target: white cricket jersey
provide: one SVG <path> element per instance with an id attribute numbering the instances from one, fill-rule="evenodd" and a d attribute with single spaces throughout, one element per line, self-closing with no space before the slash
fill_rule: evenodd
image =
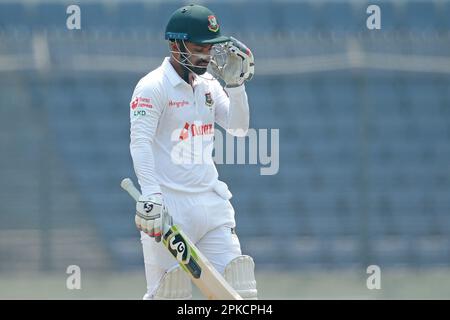
<path id="1" fill-rule="evenodd" d="M 134 167 L 143 195 L 161 192 L 161 187 L 183 192 L 200 192 L 212 190 L 218 182 L 218 173 L 212 159 L 212 155 L 214 139 L 214 127 L 215 121 L 231 134 L 242 136 L 246 134 L 249 126 L 249 107 L 244 85 L 236 88 L 227 88 L 225 92 L 220 83 L 207 73 L 201 76 L 195 76 L 192 86 L 184 81 L 177 73 L 170 63 L 169 58 L 165 58 L 161 66 L 149 73 L 139 81 L 134 91 L 130 104 L 130 149 Z"/>

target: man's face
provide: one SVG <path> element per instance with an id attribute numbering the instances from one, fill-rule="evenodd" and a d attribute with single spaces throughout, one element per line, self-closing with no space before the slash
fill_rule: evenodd
<path id="1" fill-rule="evenodd" d="M 188 60 L 193 66 L 188 67 L 196 74 L 200 75 L 204 74 L 209 63 L 211 58 L 211 52 L 212 44 L 201 45 L 203 44 L 197 44 L 190 42 L 185 42 L 186 49 L 185 51 L 188 55 Z M 179 48 L 182 50 L 184 48 Z"/>

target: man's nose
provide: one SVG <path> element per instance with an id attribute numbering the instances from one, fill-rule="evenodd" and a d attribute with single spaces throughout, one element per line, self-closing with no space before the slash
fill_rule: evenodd
<path id="1" fill-rule="evenodd" d="M 209 54 L 212 48 L 212 45 L 209 45 L 202 48 L 202 53 L 207 54 Z"/>
<path id="2" fill-rule="evenodd" d="M 200 60 L 208 62 L 211 60 L 211 56 L 209 52 L 205 53 L 202 53 L 198 56 Z"/>

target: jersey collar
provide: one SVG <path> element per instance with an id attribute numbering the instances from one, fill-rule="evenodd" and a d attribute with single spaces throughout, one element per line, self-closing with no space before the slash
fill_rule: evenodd
<path id="1" fill-rule="evenodd" d="M 162 65 L 162 67 L 166 76 L 167 76 L 171 84 L 175 87 L 181 83 L 185 81 L 180 77 L 171 64 L 169 60 L 169 57 L 166 57 L 163 62 Z"/>

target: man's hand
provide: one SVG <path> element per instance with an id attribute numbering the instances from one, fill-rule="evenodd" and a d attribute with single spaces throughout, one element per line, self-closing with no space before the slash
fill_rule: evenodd
<path id="1" fill-rule="evenodd" d="M 213 73 L 224 81 L 228 88 L 240 86 L 246 81 L 250 80 L 253 76 L 254 72 L 254 58 L 250 49 L 241 42 L 230 36 L 231 41 L 226 45 L 225 49 L 227 53 L 226 61 L 223 65 L 219 65 L 215 59 L 211 60 L 211 66 Z"/>
<path id="2" fill-rule="evenodd" d="M 135 222 L 138 229 L 144 232 L 150 236 L 150 237 L 154 237 L 156 242 L 160 242 L 164 225 L 163 224 L 168 215 L 166 209 L 163 204 L 161 194 L 153 194 L 146 197 L 142 196 L 139 197 L 139 200 L 136 204 L 136 211 Z"/>

